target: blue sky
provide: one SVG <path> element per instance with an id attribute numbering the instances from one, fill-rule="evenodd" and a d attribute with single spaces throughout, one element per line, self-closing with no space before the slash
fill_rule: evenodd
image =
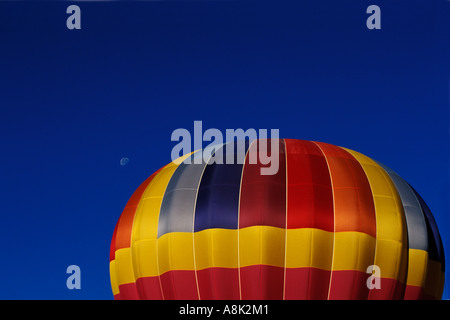
<path id="1" fill-rule="evenodd" d="M 72 2 L 48 1 L 0 1 L 0 212 L 2 219 L 0 237 L 2 245 L 0 272 L 2 276 L 0 299 L 112 299 L 109 281 L 109 245 L 115 223 L 132 192 L 149 175 L 170 161 L 171 150 L 175 143 L 170 141 L 171 132 L 179 127 L 193 130 L 193 121 L 202 120 L 204 128 L 256 128 L 279 129 L 281 137 L 328 142 L 362 152 L 394 169 L 420 193 L 431 208 L 440 227 L 447 256 L 450 252 L 449 219 L 450 168 L 449 147 L 450 1 L 330 1 L 271 2 L 259 1 L 78 2 L 82 15 L 82 30 L 68 30 L 66 9 Z M 73 264 L 81 267 L 81 290 L 67 290 L 66 285 L 66 267 Z M 368 30 L 366 8 L 373 3 L 381 7 L 381 30 Z M 126 166 L 119 165 L 122 156 L 131 159 Z M 447 280 L 446 299 L 450 296 Z"/>

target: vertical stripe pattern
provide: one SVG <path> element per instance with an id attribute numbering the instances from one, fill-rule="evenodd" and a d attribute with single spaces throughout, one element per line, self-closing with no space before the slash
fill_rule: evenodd
<path id="1" fill-rule="evenodd" d="M 411 186 L 391 169 L 355 151 L 321 142 L 287 139 L 263 139 L 246 143 L 244 148 L 233 143 L 219 146 L 206 158 L 201 150 L 180 158 L 157 171 L 141 184 L 128 201 L 113 232 L 110 250 L 110 275 L 114 299 L 223 299 L 228 300 L 291 299 L 440 299 L 443 291 L 445 258 L 437 223 L 425 202 Z M 269 167 L 277 169 L 271 174 L 264 174 Z M 372 275 L 369 270 L 379 270 Z"/>

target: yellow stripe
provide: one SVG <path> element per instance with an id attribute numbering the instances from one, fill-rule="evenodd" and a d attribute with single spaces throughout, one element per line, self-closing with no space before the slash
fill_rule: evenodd
<path id="1" fill-rule="evenodd" d="M 132 247 L 133 263 L 134 271 L 136 278 L 143 277 L 147 277 L 154 276 L 158 275 L 158 265 L 156 257 L 158 256 L 157 240 L 153 239 L 154 240 L 139 240 L 132 243 Z"/>
<path id="2" fill-rule="evenodd" d="M 238 237 L 237 230 L 229 229 L 207 229 L 195 233 L 194 237 L 194 241 L 196 264 L 196 269 L 199 270 L 211 267 L 215 267 L 236 268 L 238 265 Z"/>
<path id="3" fill-rule="evenodd" d="M 131 283 L 135 281 L 133 270 L 131 255 L 131 248 L 120 248 L 115 253 L 115 264 L 117 279 L 117 285 L 119 286 L 127 283 Z"/>
<path id="4" fill-rule="evenodd" d="M 113 261 L 110 261 L 110 278 L 112 291 L 113 295 L 115 295 L 119 293 L 119 288 L 117 283 L 115 263 L 115 260 L 111 260 Z"/>
<path id="5" fill-rule="evenodd" d="M 132 230 L 131 243 L 134 270 L 135 274 L 135 279 L 142 277 L 158 275 L 158 247 L 157 236 L 159 215 L 163 197 L 168 184 L 172 176 L 179 164 L 192 154 L 189 154 L 182 157 L 164 167 L 152 180 L 144 192 L 143 196 L 137 208 Z"/>
<path id="6" fill-rule="evenodd" d="M 417 249 L 409 249 L 408 269 L 407 280 L 407 285 L 411 285 L 415 286 L 424 287 L 425 283 L 427 268 L 428 256 L 428 252 L 423 250 Z"/>
<path id="7" fill-rule="evenodd" d="M 366 272 L 368 267 L 374 264 L 375 249 L 376 239 L 370 235 L 360 232 L 339 232 L 335 233 L 335 246 L 334 253 L 333 270 L 355 270 L 363 272 Z"/>
<path id="8" fill-rule="evenodd" d="M 168 184 L 178 165 L 191 155 L 192 153 L 178 159 L 164 167 L 152 180 L 147 187 L 137 208 L 132 230 L 131 243 L 132 254 L 135 279 L 142 277 L 153 276 L 164 273 L 157 270 L 159 260 L 157 236 L 159 216 L 163 197 Z M 164 261 L 161 263 L 164 265 Z"/>
<path id="9" fill-rule="evenodd" d="M 333 232 L 326 231 L 314 228 L 301 228 L 297 229 L 287 229 L 286 268 L 313 267 L 325 270 L 330 270 L 332 261 L 333 249 Z"/>
<path id="10" fill-rule="evenodd" d="M 158 257 L 159 273 L 160 275 L 171 270 L 195 270 L 194 266 L 193 247 L 193 233 L 185 232 L 173 232 L 162 235 L 157 241 L 158 245 Z M 147 255 L 145 259 L 149 259 Z"/>
<path id="11" fill-rule="evenodd" d="M 174 232 L 165 234 L 156 240 L 158 249 L 159 271 L 156 265 L 156 260 L 146 259 L 147 266 L 146 270 L 152 270 L 145 276 L 156 276 L 171 270 L 199 270 L 212 267 L 235 268 L 261 264 L 266 265 L 291 268 L 312 267 L 330 271 L 333 246 L 333 233 L 316 228 L 285 229 L 269 226 L 253 226 L 240 229 L 207 229 L 195 233 L 185 232 Z M 373 248 L 376 240 L 372 236 L 359 232 L 348 231 L 335 233 L 335 239 L 340 245 L 339 247 L 348 249 L 336 252 L 334 270 L 357 270 L 365 272 L 369 264 L 364 261 L 373 261 L 373 251 L 363 249 L 369 247 Z M 195 251 L 195 268 L 193 262 L 192 241 L 194 241 Z M 286 254 L 284 248 L 285 238 L 289 244 L 289 249 Z M 238 236 L 239 241 L 240 265 L 238 261 Z"/>
<path id="12" fill-rule="evenodd" d="M 369 181 L 374 199 L 376 215 L 376 227 L 377 235 L 376 240 L 375 259 L 374 264 L 379 267 L 383 278 L 389 278 L 398 280 L 402 283 L 406 283 L 407 265 L 408 260 L 407 233 L 404 211 L 401 200 L 395 187 L 388 174 L 373 160 L 357 152 L 343 148 L 353 155 L 362 166 Z"/>
<path id="13" fill-rule="evenodd" d="M 145 190 L 139 203 L 134 217 L 131 238 L 131 247 L 117 250 L 115 254 L 115 265 L 117 284 L 118 286 L 123 284 L 135 282 L 137 278 L 141 277 L 152 272 L 146 268 L 153 269 L 153 264 L 146 261 L 150 258 L 152 260 L 157 258 L 154 238 L 156 238 L 160 206 L 165 189 L 171 177 L 177 166 L 174 162 L 164 166 L 158 174 L 156 174 Z M 180 163 L 191 155 L 185 155 L 179 159 Z M 139 257 L 146 257 L 144 259 Z"/>
<path id="14" fill-rule="evenodd" d="M 171 178 L 177 167 L 173 162 L 162 169 L 152 180 L 144 192 L 141 200 L 138 205 L 133 223 L 132 238 L 131 236 L 132 242 L 140 240 L 156 239 L 158 230 L 158 226 L 159 214 L 163 197 L 167 186 Z"/>
<path id="15" fill-rule="evenodd" d="M 286 229 L 269 226 L 253 226 L 239 229 L 239 267 L 261 264 L 282 267 L 285 265 L 285 235 Z"/>

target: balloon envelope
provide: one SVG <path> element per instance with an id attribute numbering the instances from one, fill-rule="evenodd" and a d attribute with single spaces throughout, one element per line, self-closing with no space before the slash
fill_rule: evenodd
<path id="1" fill-rule="evenodd" d="M 275 147 L 269 148 L 269 155 L 277 155 L 278 166 L 275 174 L 263 175 L 260 169 L 268 165 L 258 157 L 253 162 L 251 155 L 259 155 L 258 140 L 242 149 L 229 148 L 234 154 L 232 159 L 244 158 L 244 163 L 225 161 L 225 147 L 216 148 L 214 156 L 198 164 L 194 159 L 202 156 L 201 150 L 183 157 L 165 166 L 150 176 L 134 193 L 126 205 L 114 231 L 110 251 L 110 270 L 112 291 L 115 299 L 441 299 L 444 281 L 444 254 L 437 225 L 429 209 L 419 194 L 392 170 L 360 153 L 330 144 L 302 140 L 280 139 Z"/>

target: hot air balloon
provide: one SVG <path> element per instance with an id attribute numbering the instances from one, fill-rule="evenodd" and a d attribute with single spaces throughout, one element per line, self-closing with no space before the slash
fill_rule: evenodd
<path id="1" fill-rule="evenodd" d="M 358 152 L 326 143 L 288 139 L 279 139 L 278 147 L 268 151 L 278 153 L 279 163 L 277 173 L 270 175 L 262 175 L 260 169 L 266 165 L 259 161 L 251 163 L 250 155 L 258 151 L 257 139 L 242 150 L 243 163 L 183 162 L 196 156 L 200 151 L 187 155 L 159 169 L 141 184 L 128 201 L 115 227 L 110 248 L 110 271 L 112 291 L 115 299 L 224 299 L 228 300 L 279 299 L 370 299 L 440 299 L 443 291 L 445 262 L 443 248 L 437 225 L 429 208 L 417 192 L 404 180 L 389 168 Z M 374 265 L 379 271 L 378 277 L 370 278 Z M 378 286 L 371 286 L 372 281 L 378 281 Z"/>

